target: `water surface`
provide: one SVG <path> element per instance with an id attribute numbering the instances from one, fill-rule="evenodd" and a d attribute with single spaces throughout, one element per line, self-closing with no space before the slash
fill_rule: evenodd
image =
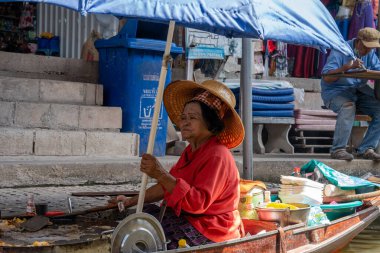
<path id="1" fill-rule="evenodd" d="M 352 240 L 350 244 L 341 251 L 341 253 L 376 253 L 374 252 L 379 253 L 380 251 L 380 229 L 376 228 L 376 230 L 374 229 L 368 228 L 370 229 L 366 229 Z"/>

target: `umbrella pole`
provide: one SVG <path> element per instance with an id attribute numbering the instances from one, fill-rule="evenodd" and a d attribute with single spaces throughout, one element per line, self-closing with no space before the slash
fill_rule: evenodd
<path id="1" fill-rule="evenodd" d="M 170 52 L 173 36 L 174 31 L 175 23 L 174 21 L 170 21 L 169 26 L 166 43 L 166 45 L 163 57 L 160 75 L 157 91 L 155 103 L 154 108 L 154 113 L 152 121 L 151 126 L 148 144 L 147 151 L 148 155 L 153 153 L 154 144 L 156 136 L 158 122 L 161 106 L 163 95 L 164 87 L 166 79 L 168 68 L 168 62 L 170 59 Z M 145 193 L 148 177 L 144 172 L 143 172 L 141 185 L 136 212 L 137 213 L 141 213 L 142 211 L 145 197 Z"/>
<path id="2" fill-rule="evenodd" d="M 243 179 L 253 180 L 253 151 L 252 146 L 253 142 L 252 133 L 253 129 L 252 124 L 252 64 L 253 60 L 252 45 L 252 39 L 244 38 L 242 41 L 242 62 L 240 83 L 241 89 L 241 98 L 242 118 L 243 123 L 245 130 L 245 137 L 243 143 Z"/>

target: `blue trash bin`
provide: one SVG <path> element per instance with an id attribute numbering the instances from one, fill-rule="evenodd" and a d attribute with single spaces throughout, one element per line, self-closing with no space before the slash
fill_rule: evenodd
<path id="1" fill-rule="evenodd" d="M 49 56 L 50 52 L 50 39 L 44 38 L 37 38 L 37 47 L 36 54 L 40 55 L 44 55 Z"/>
<path id="2" fill-rule="evenodd" d="M 122 132 L 131 132 L 140 134 L 140 144 L 139 149 L 140 155 L 146 153 L 148 144 L 150 130 L 161 67 L 163 54 L 166 42 L 162 41 L 149 39 L 131 38 L 125 33 L 121 33 L 107 40 L 96 40 L 95 45 L 99 52 L 99 69 L 100 83 L 103 84 L 104 94 L 104 104 L 108 106 L 117 106 L 122 108 Z M 153 154 L 156 156 L 164 156 L 166 149 L 166 138 L 168 117 L 165 109 L 162 104 L 159 119 Z M 171 53 L 173 58 L 177 55 L 183 52 L 182 48 L 172 44 Z M 165 86 L 171 81 L 171 71 L 169 67 L 166 79 Z"/>
<path id="3" fill-rule="evenodd" d="M 59 57 L 60 55 L 60 37 L 58 36 L 54 36 L 50 41 L 50 56 L 55 56 Z"/>

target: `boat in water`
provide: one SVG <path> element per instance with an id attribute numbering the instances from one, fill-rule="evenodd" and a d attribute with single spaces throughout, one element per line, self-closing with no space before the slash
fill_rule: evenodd
<path id="1" fill-rule="evenodd" d="M 380 216 L 380 211 L 379 206 L 375 205 L 364 208 L 360 211 L 333 221 L 327 225 L 320 225 L 311 227 L 307 227 L 303 224 L 290 225 L 282 228 L 277 226 L 276 223 L 251 220 L 245 224 L 246 230 L 250 235 L 240 239 L 224 242 L 188 248 L 165 251 L 169 253 L 179 252 L 206 253 L 218 253 L 216 252 L 230 253 L 235 252 L 254 253 L 258 252 L 263 253 L 306 253 L 310 252 L 315 253 L 338 252 L 342 249 L 356 236 Z"/>

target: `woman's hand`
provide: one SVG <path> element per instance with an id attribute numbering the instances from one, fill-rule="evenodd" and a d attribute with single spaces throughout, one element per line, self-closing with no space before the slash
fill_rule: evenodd
<path id="1" fill-rule="evenodd" d="M 148 154 L 143 154 L 140 166 L 140 170 L 148 175 L 149 177 L 157 179 L 161 176 L 167 173 L 162 167 L 158 160 L 152 155 Z"/>
<path id="2" fill-rule="evenodd" d="M 119 195 L 115 198 L 111 198 L 113 199 L 108 200 L 109 204 L 113 204 L 114 205 L 118 204 L 118 202 L 122 202 L 126 208 L 136 205 L 136 200 L 132 197 L 127 197 L 123 195 Z"/>

